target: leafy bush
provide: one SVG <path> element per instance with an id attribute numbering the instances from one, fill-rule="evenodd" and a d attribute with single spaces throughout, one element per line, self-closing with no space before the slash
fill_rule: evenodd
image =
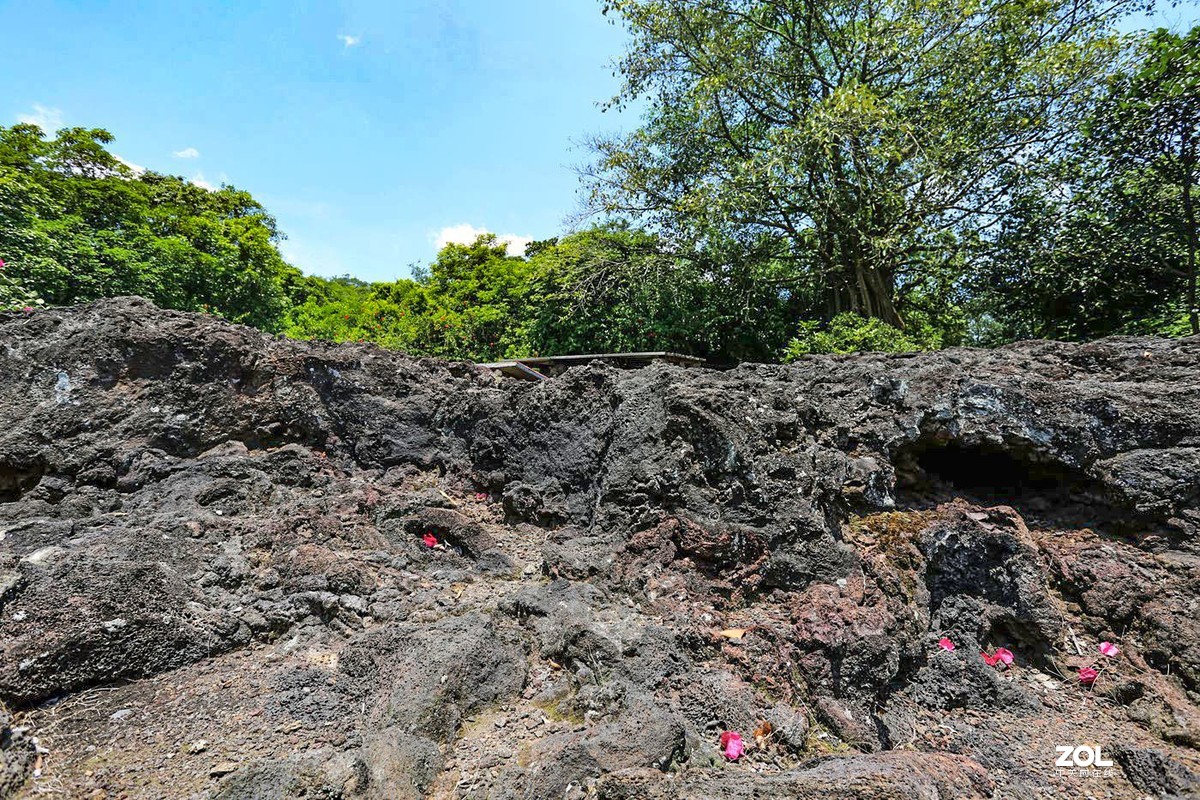
<path id="1" fill-rule="evenodd" d="M 25 288 L 22 284 L 6 273 L 8 266 L 4 261 L 0 259 L 0 311 L 7 311 L 27 309 L 32 309 L 43 305 L 44 301 L 33 292 Z"/>
<path id="2" fill-rule="evenodd" d="M 945 345 L 945 335 L 915 313 L 909 330 L 901 330 L 875 318 L 867 318 L 851 313 L 837 314 L 827 325 L 813 320 L 801 323 L 796 337 L 789 342 L 784 352 L 784 361 L 790 362 L 808 354 L 844 354 L 867 351 L 904 352 L 938 349 Z"/>

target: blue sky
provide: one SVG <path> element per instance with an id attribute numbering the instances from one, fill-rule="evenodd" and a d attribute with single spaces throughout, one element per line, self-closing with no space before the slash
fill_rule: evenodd
<path id="1" fill-rule="evenodd" d="M 112 150 L 131 163 L 213 184 L 228 182 L 250 191 L 275 214 L 288 237 L 283 253 L 306 272 L 388 280 L 409 274 L 410 264 L 430 262 L 447 228 L 466 236 L 472 227 L 515 237 L 545 238 L 556 234 L 579 205 L 575 167 L 589 156 L 580 143 L 588 135 L 633 125 L 597 107 L 618 88 L 609 63 L 622 49 L 624 34 L 602 17 L 598 0 L 386 0 L 230 2 L 63 2 L 59 0 L 0 0 L 0 30 L 7 31 L 0 66 L 0 112 L 6 125 L 24 117 L 58 125 L 104 126 L 117 136 Z"/>
<path id="2" fill-rule="evenodd" d="M 428 264 L 445 238 L 467 239 L 483 228 L 517 240 L 555 236 L 579 206 L 576 166 L 589 158 L 580 142 L 589 135 L 633 126 L 637 119 L 601 112 L 598 106 L 618 89 L 609 64 L 623 48 L 624 34 L 601 15 L 599 0 L 281 0 L 229 2 L 148 2 L 84 0 L 0 0 L 0 30 L 6 32 L 0 66 L 0 120 L 37 119 L 47 128 L 69 125 L 105 127 L 117 135 L 113 150 L 131 163 L 215 185 L 225 181 L 250 191 L 276 215 L 287 238 L 284 255 L 308 273 L 388 280 L 409 275 L 411 264 Z M 1154 24 L 1185 25 L 1195 18 L 1194 3 L 1159 12 Z"/>

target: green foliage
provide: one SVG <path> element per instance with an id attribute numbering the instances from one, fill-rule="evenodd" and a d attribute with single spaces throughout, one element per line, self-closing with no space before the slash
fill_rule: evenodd
<path id="1" fill-rule="evenodd" d="M 0 257 L 7 261 L 6 279 L 27 295 L 44 299 L 49 304 L 66 304 L 125 294 L 146 296 L 164 307 L 216 313 L 238 322 L 276 331 L 290 302 L 284 284 L 300 274 L 285 263 L 275 247 L 280 237 L 271 216 L 247 193 L 228 186 L 210 192 L 178 178 L 148 172 L 137 175 L 104 148 L 113 137 L 102 129 L 68 128 L 47 140 L 36 126 L 23 124 L 0 129 Z"/>
<path id="2" fill-rule="evenodd" d="M 1181 37 L 1163 30 L 1145 33 L 1134 40 L 1129 64 L 1112 75 L 1103 93 L 1081 110 L 1082 135 L 1073 147 L 1020 180 L 1012 207 L 992 238 L 984 242 L 980 267 L 970 283 L 973 305 L 989 322 L 981 343 L 1033 337 L 1085 339 L 1116 333 L 1173 335 L 1200 332 L 1197 308 L 1195 189 L 1197 142 L 1200 137 L 1200 27 Z"/>
<path id="3" fill-rule="evenodd" d="M 670 253 L 654 235 L 622 225 L 612 225 L 576 233 L 541 249 L 531 259 L 536 293 L 546 298 L 531 318 L 528 330 L 530 344 L 536 352 L 581 352 L 668 351 L 722 357 L 737 347 L 768 354 L 778 343 L 769 341 L 771 327 L 780 325 L 769 299 L 758 306 L 761 326 L 749 326 L 725 300 L 728 292 L 719 274 L 703 256 Z"/>
<path id="4" fill-rule="evenodd" d="M 0 260 L 0 311 L 32 310 L 44 305 L 44 301 L 34 293 L 12 278 L 5 274 L 6 264 Z"/>
<path id="5" fill-rule="evenodd" d="M 781 291 L 752 293 L 726 280 L 713 255 L 671 254 L 654 235 L 620 225 L 608 225 L 529 245 L 526 258 L 512 257 L 493 236 L 483 236 L 471 245 L 447 244 L 421 279 L 369 284 L 341 279 L 327 284 L 307 278 L 292 291 L 296 301 L 282 330 L 290 337 L 338 340 L 368 340 L 414 353 L 481 361 L 543 354 L 667 350 L 727 359 L 731 356 L 773 360 L 791 332 L 794 309 Z"/>
<path id="6" fill-rule="evenodd" d="M 641 100 L 648 105 L 644 125 L 629 135 L 595 142 L 599 157 L 591 180 L 593 204 L 604 210 L 638 214 L 677 241 L 706 242 L 717 236 L 744 241 L 779 240 L 773 258 L 789 264 L 796 291 L 812 291 L 815 315 L 825 319 L 847 310 L 903 327 L 904 288 L 962 266 L 956 250 L 1004 210 L 1002 173 L 1050 154 L 1070 131 L 1069 102 L 1102 79 L 1118 45 L 1111 25 L 1118 14 L 1136 7 L 1136 0 L 1043 0 L 837 0 L 815 3 L 804 0 L 608 0 L 603 6 L 631 31 L 631 44 L 619 66 L 626 82 L 614 105 Z"/>
<path id="7" fill-rule="evenodd" d="M 928 319 L 916 314 L 910 315 L 910 326 L 904 331 L 875 318 L 868 318 L 847 312 L 837 315 L 827 323 L 809 321 L 800 323 L 797 335 L 788 343 L 782 360 L 789 362 L 810 354 L 845 354 L 868 351 L 901 352 L 939 349 L 946 345 L 944 333 L 929 323 Z"/>
<path id="8" fill-rule="evenodd" d="M 0 130 L 0 311 L 137 293 L 167 307 L 212 313 L 298 338 L 370 342 L 420 355 L 481 361 L 567 353 L 666 350 L 702 356 L 717 362 L 793 360 L 805 354 L 924 350 L 964 343 L 995 344 L 1031 336 L 1082 339 L 1113 333 L 1185 334 L 1198 326 L 1194 187 L 1200 124 L 1200 27 L 1183 37 L 1160 31 L 1129 39 L 1121 62 L 1107 27 L 1124 2 L 1102 7 L 1089 0 L 838 0 L 823 5 L 787 0 L 617 0 L 608 5 L 634 33 L 622 69 L 627 85 L 617 102 L 645 96 L 651 106 L 643 127 L 624 138 L 600 142 L 593 197 L 602 209 L 635 214 L 638 224 L 615 221 L 530 245 L 520 258 L 492 235 L 446 247 L 411 279 L 382 282 L 305 276 L 280 258 L 276 222 L 250 194 L 228 186 L 209 192 L 175 176 L 134 172 L 106 149 L 113 138 L 103 129 L 69 128 L 49 138 L 30 124 Z"/>
<path id="9" fill-rule="evenodd" d="M 520 324 L 529 301 L 529 261 L 507 255 L 506 246 L 487 234 L 471 245 L 447 244 L 423 279 L 369 284 L 345 278 L 327 282 L 309 278 L 296 290 L 297 304 L 287 316 L 283 333 L 298 338 L 320 338 L 335 341 L 369 341 L 418 354 L 457 359 L 490 360 L 508 355 L 527 354 Z"/>

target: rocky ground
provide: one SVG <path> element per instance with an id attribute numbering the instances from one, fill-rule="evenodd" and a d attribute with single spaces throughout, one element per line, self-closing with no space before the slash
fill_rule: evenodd
<path id="1" fill-rule="evenodd" d="M 0 797 L 163 798 L 629 798 L 1132 798 L 1200 797 L 1200 340 L 1111 339 L 1083 346 L 1033 341 L 993 351 L 954 350 L 913 356 L 814 357 L 791 366 L 745 366 L 723 372 L 657 366 L 629 372 L 594 364 L 541 384 L 512 382 L 467 365 L 412 359 L 370 346 L 301 343 L 124 298 L 68 310 L 0 315 Z M 1056 745 L 1098 746 L 1112 767 L 1056 766 Z M 720 733 L 739 731 L 748 749 L 737 762 L 723 758 Z M 989 666 L 979 653 L 1010 649 L 1014 663 Z M 1090 687 L 1078 678 L 1086 666 L 1100 673 Z"/>

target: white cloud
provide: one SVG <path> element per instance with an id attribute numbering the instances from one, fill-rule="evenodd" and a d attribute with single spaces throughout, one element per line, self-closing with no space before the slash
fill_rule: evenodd
<path id="1" fill-rule="evenodd" d="M 511 256 L 524 256 L 527 246 L 535 240 L 531 237 L 521 236 L 510 234 L 499 235 L 500 240 L 508 245 L 507 253 Z"/>
<path id="2" fill-rule="evenodd" d="M 361 37 L 359 36 L 346 34 L 342 34 L 337 36 L 337 37 L 343 44 L 345 48 L 351 48 L 361 44 Z"/>
<path id="3" fill-rule="evenodd" d="M 146 172 L 146 168 L 142 166 L 127 160 L 118 155 L 113 154 L 116 160 L 123 164 L 131 170 L 136 177 Z"/>
<path id="4" fill-rule="evenodd" d="M 434 238 L 435 245 L 439 251 L 448 244 L 453 243 L 471 245 L 479 236 L 491 233 L 486 228 L 479 228 L 467 223 L 463 223 L 447 227 L 438 232 Z M 523 256 L 526 248 L 533 238 L 509 233 L 510 234 L 497 234 L 497 240 L 508 245 L 507 253 L 511 256 Z"/>
<path id="5" fill-rule="evenodd" d="M 18 122 L 37 125 L 46 133 L 52 134 L 64 126 L 64 115 L 60 109 L 47 107 L 40 104 L 34 104 L 32 111 L 18 116 Z"/>
<path id="6" fill-rule="evenodd" d="M 190 180 L 191 183 L 209 192 L 216 191 L 218 187 L 209 182 L 205 177 L 203 172 L 197 172 Z"/>
<path id="7" fill-rule="evenodd" d="M 486 229 L 476 228 L 468 223 L 463 223 L 458 225 L 450 226 L 442 229 L 435 237 L 435 244 L 439 250 L 449 243 L 471 244 L 481 235 L 488 233 Z"/>
<path id="8" fill-rule="evenodd" d="M 200 153 L 195 147 L 189 147 L 172 153 L 173 157 L 184 159 L 194 159 L 200 157 Z"/>

